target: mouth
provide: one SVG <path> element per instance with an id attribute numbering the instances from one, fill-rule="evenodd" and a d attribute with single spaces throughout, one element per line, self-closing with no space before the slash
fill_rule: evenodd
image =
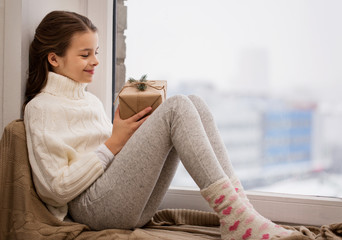
<path id="1" fill-rule="evenodd" d="M 94 68 L 93 70 L 83 70 L 86 72 L 92 75 L 93 75 L 95 71 L 94 72 Z"/>

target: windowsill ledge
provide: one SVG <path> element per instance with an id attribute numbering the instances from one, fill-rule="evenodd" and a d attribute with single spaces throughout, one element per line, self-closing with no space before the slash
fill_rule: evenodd
<path id="1" fill-rule="evenodd" d="M 338 198 L 319 197 L 287 194 L 271 193 L 247 191 L 248 198 L 258 212 L 267 218 L 275 222 L 290 223 L 290 224 L 319 226 L 328 224 L 337 223 L 342 221 L 342 199 Z M 159 209 L 172 208 L 195 209 L 205 211 L 212 211 L 207 202 L 202 197 L 198 189 L 190 188 L 179 188 L 172 187 L 168 191 Z"/>

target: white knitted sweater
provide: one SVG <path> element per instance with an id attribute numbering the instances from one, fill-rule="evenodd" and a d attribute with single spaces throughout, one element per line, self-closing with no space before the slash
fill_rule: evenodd
<path id="1" fill-rule="evenodd" d="M 98 156 L 94 151 L 110 137 L 112 128 L 112 124 L 106 115 L 102 104 L 98 98 L 85 90 L 86 84 L 76 82 L 66 77 L 50 72 L 48 76 L 47 86 L 33 99 L 26 105 L 24 116 L 24 121 L 26 129 L 29 159 L 31 165 L 34 183 L 38 194 L 47 205 L 49 209 L 58 219 L 63 220 L 66 215 L 68 210 L 67 203 L 77 196 L 90 186 L 103 172 L 103 166 Z"/>

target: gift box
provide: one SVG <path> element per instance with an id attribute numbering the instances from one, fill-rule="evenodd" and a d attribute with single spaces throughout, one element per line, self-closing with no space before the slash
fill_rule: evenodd
<path id="1" fill-rule="evenodd" d="M 166 99 L 167 85 L 167 81 L 161 80 L 153 80 L 155 81 L 137 82 L 132 82 L 134 83 L 127 82 L 122 89 L 119 94 L 119 107 L 120 115 L 121 119 L 126 119 L 134 115 L 147 107 L 152 107 L 151 113 Z M 139 87 L 139 84 L 144 84 L 146 85 L 142 88 Z"/>

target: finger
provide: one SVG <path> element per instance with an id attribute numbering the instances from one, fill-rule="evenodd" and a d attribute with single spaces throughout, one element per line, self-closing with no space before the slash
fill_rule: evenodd
<path id="1" fill-rule="evenodd" d="M 115 112 L 115 115 L 119 115 L 119 108 L 118 106 Z"/>
<path id="2" fill-rule="evenodd" d="M 146 115 L 147 114 L 152 110 L 152 107 L 148 107 L 138 113 L 134 115 L 130 118 L 131 121 L 136 122 Z"/>
<path id="3" fill-rule="evenodd" d="M 137 123 L 140 123 L 141 121 L 141 123 L 147 120 L 148 117 L 149 119 L 150 115 L 148 115 L 138 120 Z"/>
<path id="4" fill-rule="evenodd" d="M 117 119 L 121 119 L 120 115 L 120 111 L 118 106 L 117 108 L 114 115 L 114 119 L 117 118 Z"/>
<path id="5" fill-rule="evenodd" d="M 135 129 L 137 129 L 150 117 L 148 116 L 145 117 L 140 119 L 139 121 L 135 122 L 136 126 L 135 124 Z"/>

